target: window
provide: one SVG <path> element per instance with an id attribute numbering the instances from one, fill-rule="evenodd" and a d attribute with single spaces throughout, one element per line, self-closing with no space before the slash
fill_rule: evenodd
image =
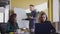
<path id="1" fill-rule="evenodd" d="M 0 7 L 0 23 L 4 22 L 4 11 L 5 11 L 4 7 Z"/>
<path id="2" fill-rule="evenodd" d="M 4 23 L 2 22 L 7 23 L 9 16 L 9 5 L 6 5 L 5 9 L 4 7 L 0 7 L 0 23 Z"/>
<path id="3" fill-rule="evenodd" d="M 3 22 L 3 13 L 0 13 L 0 22 Z"/>

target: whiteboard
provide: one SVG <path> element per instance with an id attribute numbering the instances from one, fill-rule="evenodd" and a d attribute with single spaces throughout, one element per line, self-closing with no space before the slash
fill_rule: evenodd
<path id="1" fill-rule="evenodd" d="M 19 28 L 29 28 L 29 21 L 23 20 L 21 19 L 27 18 L 26 13 L 27 12 L 23 9 L 19 8 L 14 8 L 14 11 L 17 15 L 17 21 Z"/>

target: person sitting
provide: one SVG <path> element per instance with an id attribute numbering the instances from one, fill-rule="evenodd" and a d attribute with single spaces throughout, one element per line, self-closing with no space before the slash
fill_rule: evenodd
<path id="1" fill-rule="evenodd" d="M 9 18 L 7 25 L 6 30 L 7 33 L 14 32 L 18 31 L 16 30 L 19 29 L 18 25 L 16 21 L 16 16 L 18 16 L 14 13 L 15 14 L 12 14 Z"/>
<path id="2" fill-rule="evenodd" d="M 46 13 L 42 12 L 39 14 L 38 21 L 38 23 L 35 23 L 35 34 L 52 34 L 50 33 L 55 32 L 55 28 L 52 26 L 51 22 L 47 20 L 47 16 Z"/>

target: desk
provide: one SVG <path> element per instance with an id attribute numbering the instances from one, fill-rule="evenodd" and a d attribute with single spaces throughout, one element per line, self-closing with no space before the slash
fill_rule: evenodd
<path id="1" fill-rule="evenodd" d="M 29 33 L 28 29 L 19 28 L 21 29 L 17 29 L 17 34 L 29 34 Z M 9 34 L 14 34 L 14 32 L 10 32 Z"/>
<path id="2" fill-rule="evenodd" d="M 29 32 L 24 32 L 26 33 L 17 33 L 20 34 L 29 34 Z M 13 32 L 11 32 L 8 34 L 13 34 Z"/>

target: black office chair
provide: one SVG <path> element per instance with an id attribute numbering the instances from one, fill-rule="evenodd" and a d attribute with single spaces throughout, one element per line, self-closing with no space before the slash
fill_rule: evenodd
<path id="1" fill-rule="evenodd" d="M 6 25 L 8 24 L 4 23 L 1 23 L 0 26 L 0 30 L 1 34 L 6 34 Z"/>

